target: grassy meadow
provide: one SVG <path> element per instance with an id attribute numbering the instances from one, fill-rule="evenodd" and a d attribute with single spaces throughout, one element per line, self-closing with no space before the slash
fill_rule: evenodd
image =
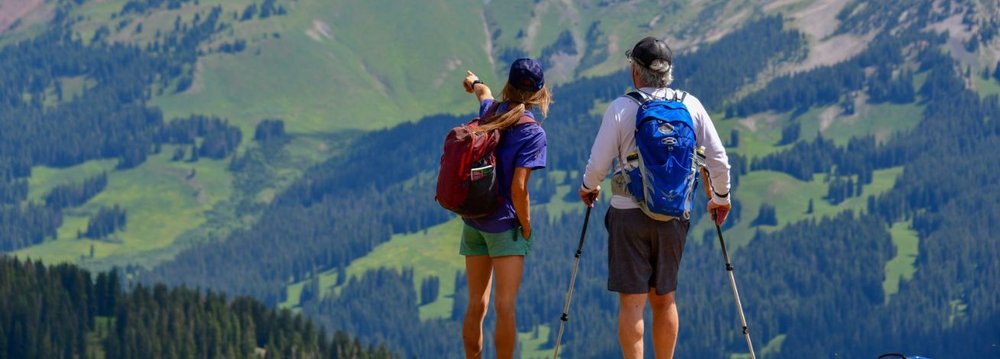
<path id="1" fill-rule="evenodd" d="M 164 151 L 148 159 L 146 163 L 136 168 L 122 171 L 114 171 L 114 161 L 93 161 L 65 169 L 36 168 L 29 184 L 31 191 L 30 198 L 37 200 L 48 189 L 60 184 L 76 183 L 103 172 L 108 172 L 108 184 L 106 189 L 82 206 L 64 211 L 64 224 L 60 228 L 56 239 L 15 252 L 19 256 L 38 258 L 48 262 L 72 262 L 84 256 L 90 259 L 90 248 L 93 247 L 93 259 L 113 255 L 132 255 L 169 246 L 179 235 L 206 222 L 205 213 L 220 201 L 229 197 L 232 189 L 232 176 L 225 168 L 225 162 L 203 159 L 197 162 L 170 161 L 173 146 L 164 146 Z M 77 239 L 77 233 L 86 231 L 88 218 L 100 208 L 119 205 L 127 211 L 128 223 L 124 231 L 114 233 L 110 238 L 103 240 Z"/>

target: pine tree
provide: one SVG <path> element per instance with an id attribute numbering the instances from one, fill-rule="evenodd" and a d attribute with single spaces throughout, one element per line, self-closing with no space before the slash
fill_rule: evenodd
<path id="1" fill-rule="evenodd" d="M 115 313 L 115 309 L 118 305 L 118 298 L 121 294 L 121 287 L 119 271 L 118 271 L 117 267 L 108 272 L 107 278 L 107 285 L 105 289 L 104 298 L 107 311 L 105 312 L 107 316 L 111 316 Z"/>
<path id="2" fill-rule="evenodd" d="M 423 279 L 420 288 L 420 304 L 425 305 L 434 302 L 437 298 L 439 293 L 440 281 L 437 276 L 430 276 Z"/>
<path id="3" fill-rule="evenodd" d="M 337 267 L 337 276 L 335 285 L 338 286 L 342 285 L 346 282 L 347 278 L 346 270 L 342 262 Z"/>
<path id="4" fill-rule="evenodd" d="M 773 226 L 778 224 L 775 207 L 771 205 L 767 204 L 762 204 L 759 210 L 757 217 L 751 222 L 751 226 L 769 225 Z"/>
<path id="5" fill-rule="evenodd" d="M 6 323 L 0 323 L 0 359 L 8 359 L 7 352 L 8 354 L 8 348 L 7 337 L 4 330 Z"/>
<path id="6" fill-rule="evenodd" d="M 185 154 L 185 151 L 183 147 L 179 146 L 177 147 L 176 147 L 173 154 L 171 158 L 171 161 L 179 161 L 183 159 Z"/>

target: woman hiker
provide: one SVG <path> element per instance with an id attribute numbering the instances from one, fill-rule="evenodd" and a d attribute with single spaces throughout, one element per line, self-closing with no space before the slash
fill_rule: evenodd
<path id="1" fill-rule="evenodd" d="M 544 168 L 546 164 L 546 134 L 538 122 L 533 121 L 536 109 L 544 118 L 551 100 L 551 92 L 545 84 L 542 66 L 534 59 L 522 58 L 513 62 L 498 102 L 494 100 L 490 88 L 469 70 L 463 84 L 465 91 L 475 95 L 479 103 L 479 114 L 484 120 L 483 130 L 501 129 L 501 137 L 495 152 L 497 182 L 503 202 L 493 214 L 477 219 L 464 218 L 460 254 L 465 255 L 469 295 L 468 307 L 464 319 L 462 332 L 466 358 L 480 358 L 483 351 L 483 324 L 490 300 L 491 283 L 495 276 L 496 288 L 494 307 L 496 314 L 495 343 L 497 357 L 503 359 L 513 357 L 516 339 L 515 301 L 522 278 L 524 258 L 530 251 L 533 242 L 528 189 L 528 183 L 532 170 Z"/>

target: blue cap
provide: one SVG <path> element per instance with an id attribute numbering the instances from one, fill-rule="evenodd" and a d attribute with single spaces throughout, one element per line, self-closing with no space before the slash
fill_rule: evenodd
<path id="1" fill-rule="evenodd" d="M 513 61 L 509 72 L 508 83 L 519 90 L 530 91 L 536 91 L 541 90 L 544 85 L 544 77 L 542 65 L 535 60 L 528 58 L 521 58 Z"/>

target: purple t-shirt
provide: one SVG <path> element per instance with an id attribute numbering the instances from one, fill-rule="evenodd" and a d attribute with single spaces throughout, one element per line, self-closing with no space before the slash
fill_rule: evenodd
<path id="1" fill-rule="evenodd" d="M 492 214 L 483 218 L 473 219 L 463 218 L 465 223 L 479 230 L 492 233 L 498 233 L 510 230 L 519 226 L 511 198 L 511 188 L 513 180 L 513 175 L 515 167 L 525 167 L 533 170 L 544 168 L 546 164 L 546 152 L 547 144 L 545 130 L 537 123 L 522 123 L 510 127 L 501 131 L 501 138 L 496 151 L 497 166 L 496 171 L 499 191 L 505 202 Z M 480 116 L 483 117 L 494 100 L 486 99 L 480 105 Z M 496 113 L 503 113 L 507 108 L 507 103 L 499 103 Z M 525 115 L 534 119 L 533 114 L 529 111 L 525 111 Z"/>

